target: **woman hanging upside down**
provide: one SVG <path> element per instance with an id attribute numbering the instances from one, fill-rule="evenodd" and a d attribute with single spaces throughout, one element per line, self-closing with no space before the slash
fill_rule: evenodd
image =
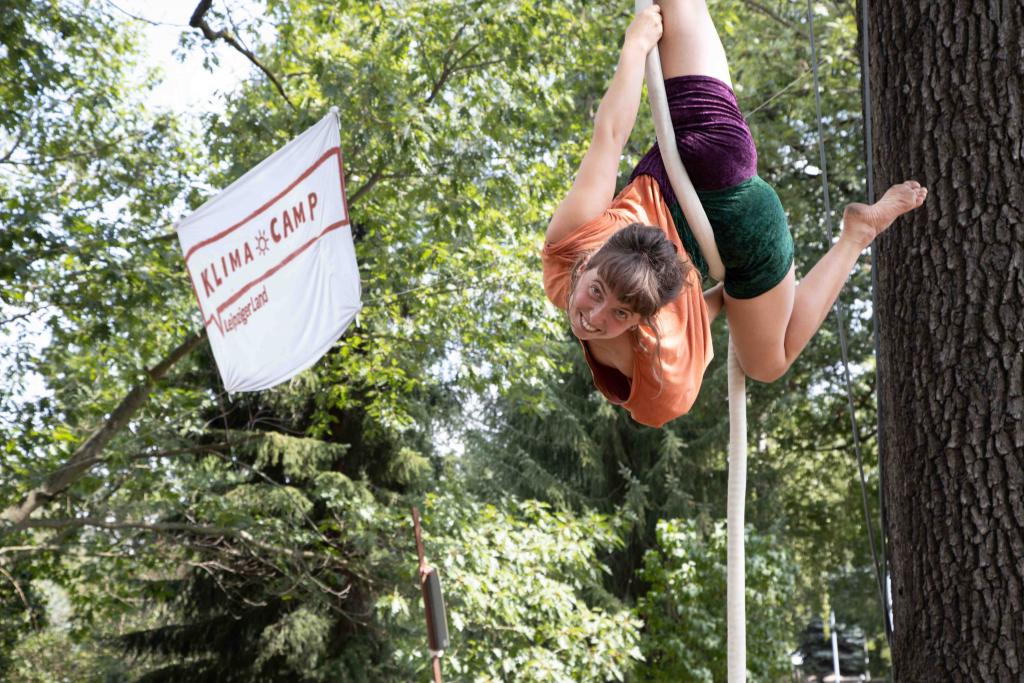
<path id="1" fill-rule="evenodd" d="M 732 90 L 726 55 L 704 0 L 662 0 L 637 15 L 628 28 L 616 72 L 595 114 L 593 138 L 570 191 L 552 216 L 542 254 L 545 290 L 552 301 L 567 312 L 572 332 L 580 340 L 597 388 L 611 401 L 625 406 L 636 421 L 656 427 L 687 412 L 695 401 L 705 369 L 712 358 L 710 323 L 724 305 L 739 361 L 749 378 L 771 383 L 785 373 L 824 320 L 861 252 L 898 217 L 922 204 L 928 191 L 913 180 L 892 186 L 875 205 L 851 204 L 844 211 L 844 228 L 838 241 L 798 284 L 793 269 L 793 243 L 777 193 L 756 174 L 756 149 Z M 638 113 L 647 54 L 659 41 L 667 94 L 680 155 L 711 223 L 726 272 L 724 282 L 702 294 L 699 283 L 707 268 L 676 200 L 656 144 L 637 165 L 626 188 L 614 197 L 618 163 Z"/>

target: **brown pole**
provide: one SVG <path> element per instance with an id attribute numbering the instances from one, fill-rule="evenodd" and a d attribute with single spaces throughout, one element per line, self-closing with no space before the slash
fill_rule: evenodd
<path id="1" fill-rule="evenodd" d="M 413 506 L 412 511 L 417 552 L 419 563 L 419 580 L 424 602 L 428 634 L 429 641 L 432 628 L 427 600 L 426 581 L 428 576 L 432 570 L 426 563 L 418 509 Z M 440 656 L 432 653 L 433 660 L 432 664 L 434 683 L 443 683 L 442 678 Z"/>
<path id="2" fill-rule="evenodd" d="M 417 553 L 419 561 L 419 565 L 421 573 L 426 569 L 426 565 L 425 556 L 418 510 L 415 506 L 412 509 L 412 513 L 414 525 L 414 530 Z"/>

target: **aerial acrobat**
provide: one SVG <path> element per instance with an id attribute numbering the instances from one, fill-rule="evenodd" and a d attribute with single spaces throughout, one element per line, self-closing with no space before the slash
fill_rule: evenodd
<path id="1" fill-rule="evenodd" d="M 571 188 L 550 219 L 542 255 L 545 291 L 554 304 L 566 312 L 572 332 L 580 341 L 596 386 L 607 399 L 626 408 L 637 422 L 657 427 L 689 411 L 696 399 L 705 370 L 712 357 L 710 323 L 724 305 L 738 359 L 747 376 L 768 383 L 783 375 L 821 325 L 861 252 L 899 216 L 922 205 L 928 193 L 916 180 L 893 185 L 876 204 L 848 204 L 840 238 L 798 284 L 793 265 L 793 244 L 784 210 L 773 188 L 757 175 L 756 148 L 734 94 L 725 52 L 704 0 L 663 0 L 637 14 L 627 29 L 616 72 L 595 114 L 592 139 Z M 725 268 L 725 280 L 702 294 L 699 281 L 706 266 L 678 204 L 656 144 L 638 163 L 625 190 L 614 196 L 619 161 L 638 114 L 647 52 L 659 44 L 673 126 L 679 151 L 710 221 Z"/>

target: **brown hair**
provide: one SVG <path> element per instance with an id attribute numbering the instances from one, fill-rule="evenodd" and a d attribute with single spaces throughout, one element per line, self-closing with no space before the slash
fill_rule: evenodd
<path id="1" fill-rule="evenodd" d="M 600 277 L 609 285 L 616 297 L 647 321 L 663 306 L 677 298 L 682 289 L 689 264 L 681 259 L 676 245 L 669 241 L 661 229 L 634 223 L 619 230 L 596 252 L 592 255 L 586 269 L 596 268 Z"/>
<path id="2" fill-rule="evenodd" d="M 657 342 L 656 355 L 660 350 L 660 333 L 653 318 L 658 310 L 678 297 L 684 285 L 691 266 L 688 260 L 682 258 L 676 245 L 667 238 L 663 230 L 635 222 L 618 230 L 595 252 L 582 256 L 572 271 L 570 287 L 570 299 L 575 290 L 579 277 L 584 271 L 594 269 L 618 299 L 641 317 L 643 323 L 653 330 Z"/>

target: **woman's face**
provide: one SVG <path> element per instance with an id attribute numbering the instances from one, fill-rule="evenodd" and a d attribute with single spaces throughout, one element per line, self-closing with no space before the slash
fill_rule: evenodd
<path id="1" fill-rule="evenodd" d="M 568 305 L 568 313 L 573 334 L 582 340 L 597 340 L 617 337 L 639 323 L 641 317 L 618 300 L 604 281 L 598 276 L 597 268 L 585 270 L 581 273 Z"/>

